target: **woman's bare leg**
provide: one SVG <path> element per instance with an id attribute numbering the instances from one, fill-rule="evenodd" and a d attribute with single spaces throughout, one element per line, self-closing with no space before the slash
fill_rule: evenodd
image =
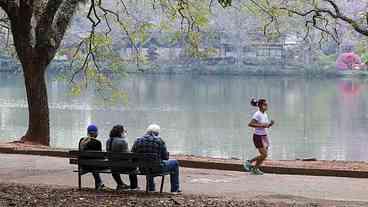
<path id="1" fill-rule="evenodd" d="M 254 158 L 251 160 L 255 159 L 253 160 L 256 161 L 255 167 L 258 168 L 263 162 L 267 157 L 268 156 L 268 152 L 267 148 L 258 148 L 258 150 L 260 154 L 260 155 Z"/>

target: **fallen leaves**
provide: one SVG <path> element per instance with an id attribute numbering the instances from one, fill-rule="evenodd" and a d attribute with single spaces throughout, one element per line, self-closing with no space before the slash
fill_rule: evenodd
<path id="1" fill-rule="evenodd" d="M 317 203 L 308 202 L 299 204 L 293 203 L 287 203 L 279 201 L 257 200 L 234 200 L 218 197 L 211 197 L 200 195 L 175 195 L 167 193 L 151 193 L 126 191 L 118 193 L 110 190 L 96 193 L 94 190 L 90 189 L 79 191 L 73 188 L 59 188 L 52 186 L 26 185 L 11 184 L 0 184 L 0 206 L 23 207 L 89 207 L 93 206 L 110 207 L 118 207 L 122 206 L 129 207 L 175 207 L 179 206 L 188 207 L 275 207 L 301 207 L 324 206 Z"/>

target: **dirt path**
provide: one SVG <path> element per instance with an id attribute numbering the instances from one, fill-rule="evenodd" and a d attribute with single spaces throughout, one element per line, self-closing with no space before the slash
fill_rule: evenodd
<path id="1" fill-rule="evenodd" d="M 263 176 L 255 176 L 242 172 L 181 168 L 181 186 L 185 196 L 196 195 L 201 195 L 212 198 L 221 198 L 240 200 L 264 200 L 268 202 L 299 202 L 305 204 L 317 202 L 319 204 L 333 203 L 340 200 L 353 206 L 368 206 L 368 179 L 308 176 L 284 175 L 267 174 Z M 70 165 L 67 158 L 61 158 L 41 156 L 0 154 L 0 181 L 3 185 L 8 183 L 17 184 L 36 184 L 58 186 L 62 188 L 71 188 L 75 189 L 77 184 L 77 176 L 72 171 L 76 166 Z M 115 184 L 110 175 L 103 175 L 102 177 L 105 184 L 111 188 L 115 188 Z M 93 184 L 92 176 L 87 175 L 83 177 L 83 186 L 92 188 Z M 166 179 L 165 190 L 167 193 L 169 189 L 169 179 Z M 144 179 L 140 178 L 139 184 L 143 189 L 145 184 Z M 127 182 L 127 176 L 123 175 L 123 177 Z"/>

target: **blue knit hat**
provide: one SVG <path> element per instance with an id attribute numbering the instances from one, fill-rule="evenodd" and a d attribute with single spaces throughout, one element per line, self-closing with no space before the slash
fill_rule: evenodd
<path id="1" fill-rule="evenodd" d="M 96 125 L 92 124 L 90 125 L 89 125 L 87 129 L 87 133 L 97 133 L 98 131 L 98 129 Z"/>

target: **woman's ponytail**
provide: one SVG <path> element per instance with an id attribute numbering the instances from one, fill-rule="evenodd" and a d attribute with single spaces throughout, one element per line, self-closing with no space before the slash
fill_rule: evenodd
<path id="1" fill-rule="evenodd" d="M 253 98 L 252 98 L 250 102 L 251 106 L 258 107 L 258 103 L 257 99 Z"/>
<path id="2" fill-rule="evenodd" d="M 252 98 L 250 103 L 251 105 L 252 106 L 257 107 L 261 107 L 266 101 L 266 99 L 258 99 L 258 100 L 254 98 Z"/>

